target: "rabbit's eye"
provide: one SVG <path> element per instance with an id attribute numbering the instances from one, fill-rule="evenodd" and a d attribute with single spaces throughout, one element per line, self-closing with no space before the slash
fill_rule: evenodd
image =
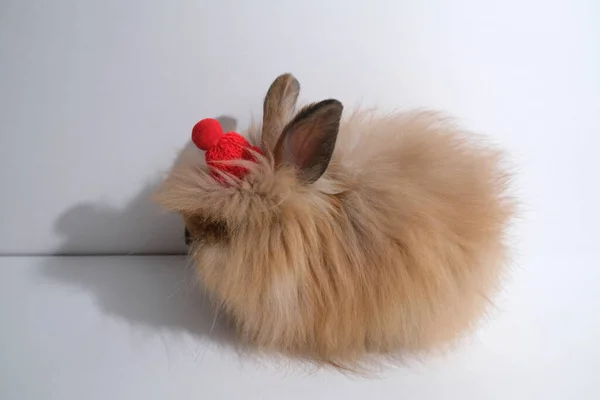
<path id="1" fill-rule="evenodd" d="M 185 237 L 185 243 L 186 245 L 190 245 L 192 240 L 189 230 L 186 226 L 185 229 L 184 233 Z"/>

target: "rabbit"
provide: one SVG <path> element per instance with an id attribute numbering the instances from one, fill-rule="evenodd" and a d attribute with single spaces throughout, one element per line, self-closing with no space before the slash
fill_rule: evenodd
<path id="1" fill-rule="evenodd" d="M 190 157 L 174 166 L 157 191 L 156 200 L 169 211 L 182 214 L 197 277 L 221 309 L 233 322 L 241 342 L 254 348 L 343 368 L 354 368 L 370 357 L 416 356 L 446 349 L 475 328 L 487 309 L 508 264 L 507 229 L 515 213 L 515 202 L 509 193 L 511 178 L 504 151 L 456 125 L 452 120 L 432 110 L 381 114 L 373 110 L 357 111 L 343 117 L 343 104 L 334 98 L 307 105 L 295 112 L 300 86 L 292 74 L 282 74 L 272 83 L 265 96 L 262 126 L 251 126 L 244 136 L 259 149 L 251 160 L 238 161 L 249 172 L 242 178 L 230 176 L 225 186 L 198 157 Z"/>

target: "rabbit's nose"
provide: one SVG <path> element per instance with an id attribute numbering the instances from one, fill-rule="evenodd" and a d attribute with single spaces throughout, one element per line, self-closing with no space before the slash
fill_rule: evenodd
<path id="1" fill-rule="evenodd" d="M 191 242 L 191 238 L 189 230 L 188 230 L 186 226 L 184 234 L 185 236 L 185 241 L 186 245 L 189 245 Z"/>

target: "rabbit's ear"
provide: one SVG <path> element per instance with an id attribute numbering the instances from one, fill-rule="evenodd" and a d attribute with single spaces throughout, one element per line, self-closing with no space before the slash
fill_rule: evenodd
<path id="1" fill-rule="evenodd" d="M 287 165 L 297 168 L 299 179 L 304 182 L 311 183 L 319 179 L 329 165 L 335 145 L 339 129 L 343 106 L 339 101 L 330 99 L 306 107 L 298 113 L 294 119 L 285 127 L 277 143 L 274 152 L 276 166 Z"/>
<path id="2" fill-rule="evenodd" d="M 267 93 L 264 102 L 263 111 L 262 144 L 265 151 L 272 152 L 282 131 L 285 126 L 292 118 L 294 114 L 296 102 L 298 98 L 300 87 L 299 82 L 290 74 L 283 74 L 277 78 L 271 85 Z"/>

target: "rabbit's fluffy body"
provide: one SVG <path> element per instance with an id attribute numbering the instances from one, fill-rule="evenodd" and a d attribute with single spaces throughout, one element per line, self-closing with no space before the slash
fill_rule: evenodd
<path id="1" fill-rule="evenodd" d="M 251 128 L 247 133 L 250 140 L 263 147 L 265 155 L 257 155 L 258 163 L 244 162 L 250 173 L 243 179 L 229 178 L 228 186 L 218 182 L 198 159 L 188 159 L 175 166 L 159 191 L 158 199 L 167 209 L 182 213 L 193 240 L 190 251 L 198 276 L 218 304 L 235 322 L 241 339 L 255 346 L 337 365 L 355 365 L 368 354 L 406 355 L 443 348 L 471 329 L 484 311 L 506 263 L 505 231 L 513 213 L 513 202 L 507 194 L 509 175 L 503 167 L 503 153 L 433 112 L 400 113 L 383 116 L 373 112 L 357 112 L 339 121 L 339 131 L 329 116 L 322 124 L 316 116 L 311 129 L 333 129 L 338 137 L 329 159 L 320 155 L 314 163 L 326 163 L 321 174 L 312 172 L 305 176 L 298 171 L 306 167 L 301 156 L 294 158 L 281 149 L 281 132 L 292 119 L 297 90 L 289 74 L 276 79 L 265 100 L 265 118 L 262 127 Z"/>

